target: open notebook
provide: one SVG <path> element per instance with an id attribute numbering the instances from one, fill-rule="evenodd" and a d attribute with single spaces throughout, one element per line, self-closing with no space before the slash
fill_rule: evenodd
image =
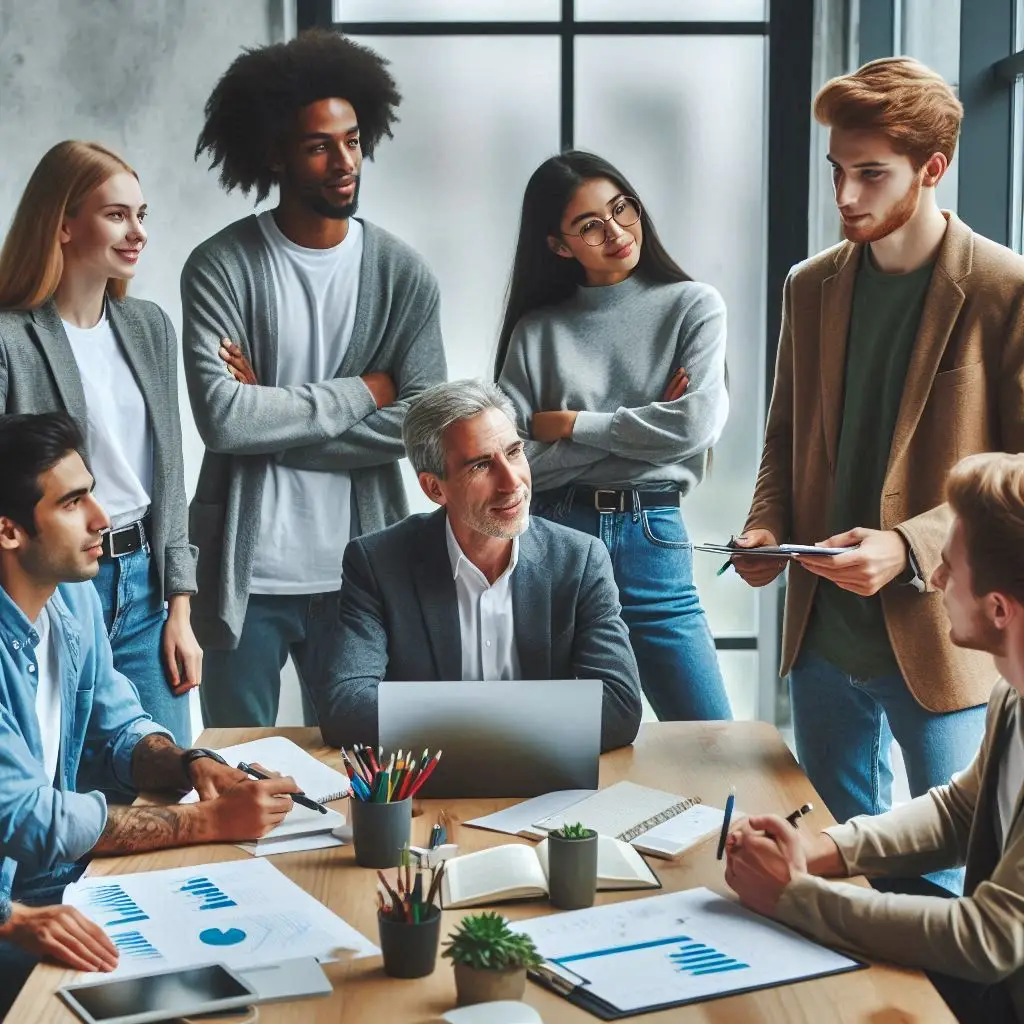
<path id="1" fill-rule="evenodd" d="M 548 896 L 547 839 L 536 847 L 512 844 L 504 845 L 447 860 L 441 886 L 442 907 L 446 910 L 509 900 L 537 898 Z M 608 836 L 598 836 L 598 869 L 597 890 L 606 890 L 660 888 L 661 883 L 639 854 L 630 846 Z"/>
<path id="2" fill-rule="evenodd" d="M 285 737 L 272 736 L 220 749 L 218 753 L 233 767 L 242 761 L 249 764 L 259 763 L 270 771 L 293 777 L 302 791 L 313 800 L 324 803 L 347 796 L 349 792 L 349 781 L 347 776 L 326 765 Z M 256 842 L 261 845 L 287 838 L 330 832 L 345 824 L 345 816 L 329 808 L 327 814 L 295 804 L 282 823 Z M 195 802 L 199 797 L 193 789 L 181 802 Z"/>

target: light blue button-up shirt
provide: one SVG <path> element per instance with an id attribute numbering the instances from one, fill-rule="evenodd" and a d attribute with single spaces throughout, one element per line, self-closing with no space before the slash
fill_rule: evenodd
<path id="1" fill-rule="evenodd" d="M 10 915 L 10 902 L 52 889 L 71 876 L 76 862 L 93 848 L 106 825 L 106 798 L 98 791 L 78 792 L 78 782 L 86 774 L 115 779 L 132 788 L 131 761 L 136 743 L 151 732 L 166 733 L 142 709 L 134 685 L 114 668 L 98 595 L 91 582 L 60 585 L 47 605 L 59 666 L 61 702 L 60 751 L 56 779 L 48 778 L 43 763 L 42 739 L 36 709 L 38 635 L 27 617 L 0 586 L 0 923 Z"/>

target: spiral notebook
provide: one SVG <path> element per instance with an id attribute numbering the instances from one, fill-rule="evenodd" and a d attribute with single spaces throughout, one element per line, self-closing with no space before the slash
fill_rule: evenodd
<path id="1" fill-rule="evenodd" d="M 533 822 L 538 829 L 552 831 L 568 824 L 579 822 L 603 835 L 610 835 L 624 842 L 631 842 L 658 825 L 679 815 L 700 802 L 699 798 L 691 797 L 687 798 L 627 781 L 623 781 L 603 789 L 558 813 Z"/>
<path id="2" fill-rule="evenodd" d="M 241 762 L 261 764 L 270 771 L 294 778 L 298 786 L 308 796 L 321 804 L 347 796 L 350 786 L 348 777 L 325 764 L 285 737 L 272 736 L 220 749 L 218 753 L 233 767 Z M 344 816 L 331 809 L 325 814 L 295 804 L 282 823 L 257 841 L 257 845 L 271 847 L 275 841 L 320 833 L 331 833 L 345 823 Z M 183 803 L 199 800 L 194 790 L 181 799 Z"/>

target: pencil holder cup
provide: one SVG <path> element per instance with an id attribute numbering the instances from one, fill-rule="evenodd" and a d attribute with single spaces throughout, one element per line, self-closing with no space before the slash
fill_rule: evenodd
<path id="1" fill-rule="evenodd" d="M 365 802 L 353 798 L 350 802 L 352 834 L 356 863 L 362 867 L 377 868 L 386 868 L 399 866 L 403 847 L 410 843 L 412 798 L 394 802 Z"/>
<path id="2" fill-rule="evenodd" d="M 598 835 L 592 831 L 583 838 L 566 839 L 555 833 L 548 834 L 548 877 L 550 901 L 557 909 L 570 910 L 587 908 L 593 905 L 596 891 L 598 843 Z"/>
<path id="3" fill-rule="evenodd" d="M 425 917 L 417 923 L 395 920 L 378 912 L 379 935 L 385 975 L 396 978 L 420 978 L 432 973 L 436 964 L 439 946 L 441 915 L 440 909 L 435 906 L 428 906 Z"/>

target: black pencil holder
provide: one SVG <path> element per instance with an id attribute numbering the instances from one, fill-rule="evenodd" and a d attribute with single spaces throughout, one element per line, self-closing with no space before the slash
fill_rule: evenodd
<path id="1" fill-rule="evenodd" d="M 440 937 L 441 912 L 437 906 L 430 905 L 426 910 L 424 919 L 417 923 L 394 920 L 382 913 L 378 913 L 379 935 L 385 973 L 390 977 L 407 979 L 424 977 L 432 973 L 437 961 Z"/>
<path id="2" fill-rule="evenodd" d="M 394 802 L 364 802 L 354 798 L 350 800 L 352 834 L 356 864 L 370 868 L 387 868 L 399 866 L 403 848 L 410 842 L 412 798 Z"/>

